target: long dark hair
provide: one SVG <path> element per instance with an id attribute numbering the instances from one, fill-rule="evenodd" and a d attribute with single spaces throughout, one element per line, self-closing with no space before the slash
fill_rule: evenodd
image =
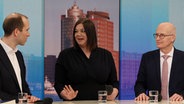
<path id="1" fill-rule="evenodd" d="M 74 26 L 73 33 L 73 41 L 74 47 L 78 47 L 78 44 L 75 39 L 75 31 L 76 27 L 78 24 L 82 24 L 85 30 L 87 37 L 87 46 L 90 50 L 91 51 L 96 48 L 97 48 L 97 40 L 96 29 L 94 23 L 90 20 L 86 18 L 80 18 L 76 23 Z"/>

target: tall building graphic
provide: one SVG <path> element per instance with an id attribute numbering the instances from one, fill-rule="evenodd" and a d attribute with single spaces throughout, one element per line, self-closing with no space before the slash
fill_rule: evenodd
<path id="1" fill-rule="evenodd" d="M 73 35 L 73 28 L 76 21 L 80 18 L 85 18 L 85 13 L 84 15 L 83 10 L 82 10 L 76 5 L 76 1 L 73 6 L 69 9 L 67 11 L 65 15 L 61 15 L 61 50 L 65 50 L 64 49 L 72 46 L 73 38 L 72 33 Z"/>

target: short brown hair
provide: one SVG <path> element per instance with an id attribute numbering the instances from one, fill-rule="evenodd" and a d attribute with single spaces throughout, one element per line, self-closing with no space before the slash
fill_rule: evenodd
<path id="1" fill-rule="evenodd" d="M 28 17 L 22 14 L 18 13 L 13 13 L 9 15 L 8 15 L 5 19 L 3 23 L 3 28 L 5 36 L 9 36 L 17 27 L 21 32 L 24 26 L 24 24 L 22 18 L 23 17 L 27 19 L 28 19 Z"/>

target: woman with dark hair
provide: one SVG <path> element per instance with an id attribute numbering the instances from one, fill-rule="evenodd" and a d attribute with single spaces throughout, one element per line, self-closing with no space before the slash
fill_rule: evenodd
<path id="1" fill-rule="evenodd" d="M 104 49 L 97 46 L 97 38 L 95 26 L 93 22 L 91 20 L 82 18 L 84 19 L 79 19 L 76 23 L 74 27 L 73 34 L 73 47 L 66 49 L 61 52 L 60 52 L 55 68 L 55 84 L 54 86 L 60 98 L 62 98 L 65 100 L 97 100 L 98 98 L 98 91 L 101 90 L 106 90 L 108 85 L 112 87 L 112 91 L 108 94 L 107 99 L 108 100 L 114 100 L 118 94 L 118 89 L 119 83 L 117 79 L 117 75 L 115 66 L 113 58 L 111 53 L 108 51 Z"/>

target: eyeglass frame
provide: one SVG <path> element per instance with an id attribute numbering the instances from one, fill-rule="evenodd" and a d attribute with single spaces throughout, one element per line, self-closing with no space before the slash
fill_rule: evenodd
<path id="1" fill-rule="evenodd" d="M 158 37 L 161 39 L 163 39 L 168 36 L 173 36 L 173 34 L 167 35 L 163 33 L 154 33 L 153 36 L 155 39 Z"/>

